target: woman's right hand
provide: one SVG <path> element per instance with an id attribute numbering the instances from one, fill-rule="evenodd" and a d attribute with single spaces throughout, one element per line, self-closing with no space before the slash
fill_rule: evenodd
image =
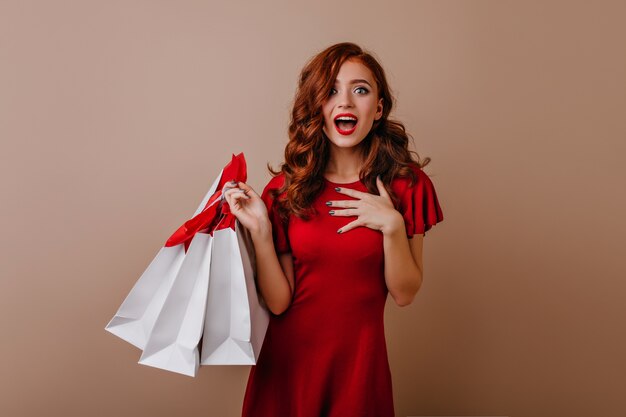
<path id="1" fill-rule="evenodd" d="M 242 182 L 236 183 L 230 182 L 225 184 L 222 190 L 224 197 L 228 203 L 230 210 L 244 227 L 252 233 L 258 233 L 270 225 L 270 221 L 265 203 L 257 193 L 248 185 Z"/>

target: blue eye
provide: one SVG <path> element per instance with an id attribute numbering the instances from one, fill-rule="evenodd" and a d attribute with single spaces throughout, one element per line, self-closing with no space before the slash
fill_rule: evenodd
<path id="1" fill-rule="evenodd" d="M 370 91 L 367 88 L 363 87 L 358 87 L 354 90 L 356 91 L 359 90 L 363 90 L 364 92 L 360 94 L 366 94 Z M 337 91 L 333 88 L 331 88 L 329 95 L 333 95 L 332 91 Z"/>

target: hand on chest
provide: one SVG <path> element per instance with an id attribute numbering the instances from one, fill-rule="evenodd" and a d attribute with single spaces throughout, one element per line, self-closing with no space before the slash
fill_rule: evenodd
<path id="1" fill-rule="evenodd" d="M 383 258 L 383 236 L 381 232 L 365 227 L 358 227 L 341 234 L 337 233 L 338 229 L 355 220 L 357 216 L 333 216 L 327 213 L 333 209 L 325 204 L 327 200 L 350 200 L 350 197 L 335 192 L 331 189 L 323 191 L 316 199 L 312 205 L 319 211 L 307 222 L 292 215 L 289 225 L 288 232 L 293 256 L 302 262 L 342 262 L 359 264 L 364 262 L 378 264 Z"/>

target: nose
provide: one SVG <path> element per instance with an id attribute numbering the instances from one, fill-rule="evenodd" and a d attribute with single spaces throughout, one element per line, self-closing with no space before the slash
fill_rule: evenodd
<path id="1" fill-rule="evenodd" d="M 343 89 L 343 92 L 340 93 L 338 100 L 338 107 L 351 107 L 352 105 L 352 98 L 349 89 Z"/>

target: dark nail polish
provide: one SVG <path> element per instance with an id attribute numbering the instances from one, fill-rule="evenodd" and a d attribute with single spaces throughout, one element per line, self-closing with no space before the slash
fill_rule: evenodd
<path id="1" fill-rule="evenodd" d="M 329 201 L 328 200 L 325 204 L 328 206 L 330 206 L 332 203 Z"/>
<path id="2" fill-rule="evenodd" d="M 336 232 L 340 234 L 341 233 L 342 233 L 341 229 Z"/>
<path id="3" fill-rule="evenodd" d="M 330 215 L 334 215 L 334 210 L 332 210 L 330 211 L 329 212 Z"/>
<path id="4" fill-rule="evenodd" d="M 335 190 L 336 191 L 340 191 L 340 187 L 336 187 Z"/>

